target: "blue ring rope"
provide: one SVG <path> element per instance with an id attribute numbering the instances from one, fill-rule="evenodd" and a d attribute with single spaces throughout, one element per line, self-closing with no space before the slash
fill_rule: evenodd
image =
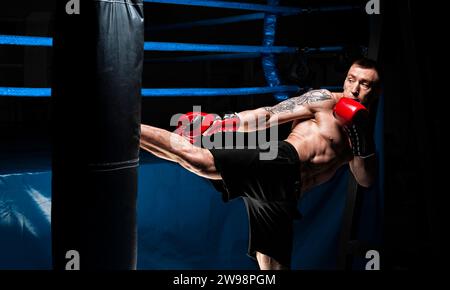
<path id="1" fill-rule="evenodd" d="M 174 57 L 158 58 L 148 59 L 144 60 L 145 63 L 149 63 L 172 62 L 189 62 L 198 61 L 219 60 L 242 59 L 248 59 L 261 57 L 261 53 L 231 53 L 227 54 L 220 54 L 198 55 L 192 56 Z"/>
<path id="2" fill-rule="evenodd" d="M 236 52 L 259 53 L 294 53 L 298 51 L 297 48 L 281 46 L 267 47 L 261 46 L 239 45 L 229 45 L 207 44 L 192 44 L 184 43 L 162 42 L 146 42 L 144 45 L 144 50 L 163 51 L 186 51 L 209 52 Z"/>
<path id="3" fill-rule="evenodd" d="M 338 6 L 330 6 L 312 7 L 304 8 L 302 12 L 307 13 L 319 13 L 334 12 L 338 12 L 354 10 L 359 10 L 363 8 L 361 5 L 340 5 Z"/>
<path id="4" fill-rule="evenodd" d="M 186 43 L 164 42 L 144 42 L 144 50 L 161 51 L 186 51 L 209 52 L 240 52 L 257 53 L 255 52 L 264 53 L 296 53 L 297 48 L 281 46 L 275 47 L 254 46 L 246 45 L 229 45 L 207 44 L 194 44 Z M 52 46 L 52 38 L 46 37 L 24 36 L 0 35 L 0 45 L 17 45 L 40 46 Z"/>
<path id="5" fill-rule="evenodd" d="M 35 46 L 52 46 L 53 42 L 53 41 L 51 37 L 46 37 L 26 36 L 4 35 L 0 35 L 0 45 L 14 45 Z"/>
<path id="6" fill-rule="evenodd" d="M 311 53 L 330 52 L 340 52 L 345 49 L 344 48 L 343 46 L 327 46 L 323 47 L 319 47 L 315 48 L 306 47 L 302 49 L 301 50 L 305 53 Z"/>
<path id="7" fill-rule="evenodd" d="M 292 7 L 274 7 L 269 5 L 255 4 L 245 3 L 231 2 L 219 1 L 197 0 L 144 0 L 144 2 L 151 3 L 172 4 L 179 5 L 200 6 L 205 7 L 224 8 L 231 9 L 248 10 L 265 12 L 269 12 L 275 14 L 289 15 L 293 15 L 298 14 L 302 12 L 302 8 Z"/>
<path id="8" fill-rule="evenodd" d="M 263 55 L 260 53 L 227 53 L 225 54 L 218 54 L 198 55 L 188 56 L 174 57 L 156 58 L 152 58 L 144 60 L 144 62 L 149 63 L 174 62 L 189 62 L 198 61 L 219 60 L 240 59 L 244 59 L 257 58 Z M 344 46 L 332 46 L 328 47 L 307 48 L 301 49 L 304 53 L 309 54 L 331 52 L 340 52 L 344 50 Z"/>
<path id="9" fill-rule="evenodd" d="M 293 86 L 280 86 L 278 87 L 264 87 L 242 88 L 219 88 L 215 89 L 211 88 L 200 88 L 178 89 L 142 89 L 142 94 L 144 97 L 179 96 L 206 96 L 229 95 L 241 95 L 262 94 L 266 94 L 280 92 L 298 92 L 300 88 Z M 9 87 L 0 87 L 0 96 L 19 97 L 51 97 L 51 88 L 31 88 Z M 321 89 L 326 89 L 332 91 L 341 91 L 343 86 L 322 86 Z"/>
<path id="10" fill-rule="evenodd" d="M 141 89 L 142 96 L 147 97 L 173 97 L 196 96 L 200 97 L 209 96 L 240 95 L 268 94 L 278 92 L 296 92 L 300 89 L 296 86 L 278 86 L 276 87 L 258 87 L 236 88 L 153 88 Z M 51 97 L 51 88 L 31 88 L 9 87 L 0 87 L 0 96 L 25 97 Z"/>
<path id="11" fill-rule="evenodd" d="M 0 96 L 4 96 L 25 97 L 49 97 L 51 94 L 51 88 L 30 88 L 10 87 L 0 87 Z"/>
<path id="12" fill-rule="evenodd" d="M 281 46 L 277 47 L 277 46 L 268 47 L 262 46 L 234 45 L 197 44 L 166 42 L 145 42 L 144 47 L 145 50 L 163 51 L 192 51 L 215 52 L 224 52 L 269 53 L 293 53 L 297 51 L 297 48 Z M 24 36 L 4 35 L 0 35 L 0 45 L 14 45 L 37 46 L 52 46 L 52 38 L 48 37 Z M 306 53 L 327 52 L 338 52 L 344 49 L 342 46 L 330 46 L 328 47 L 310 48 L 306 47 L 301 50 Z M 265 36 L 269 35 L 265 30 Z"/>
<path id="13" fill-rule="evenodd" d="M 146 28 L 146 31 L 160 31 L 176 29 L 186 29 L 194 27 L 205 26 L 221 25 L 225 24 L 255 20 L 264 19 L 264 13 L 253 13 L 255 14 L 250 14 L 235 16 L 227 17 L 212 19 L 207 19 L 195 21 L 178 23 L 173 24 L 155 25 L 151 27 Z"/>
<path id="14" fill-rule="evenodd" d="M 160 96 L 170 97 L 191 96 L 203 97 L 210 96 L 218 96 L 225 95 L 229 96 L 234 95 L 248 95 L 265 94 L 269 94 L 277 92 L 296 92 L 300 89 L 296 86 L 279 86 L 277 87 L 258 87 L 236 88 L 199 88 L 177 89 L 142 89 L 142 96 L 151 96 L 155 97 Z"/>
<path id="15" fill-rule="evenodd" d="M 342 85 L 340 86 L 321 86 L 320 89 L 324 89 L 328 90 L 332 92 L 337 92 L 342 91 L 343 88 Z"/>
<path id="16" fill-rule="evenodd" d="M 221 25 L 249 21 L 264 19 L 266 13 L 255 13 L 251 14 L 247 14 L 235 16 L 226 17 L 210 19 L 206 19 L 194 21 L 169 24 L 154 25 L 146 28 L 146 31 L 161 31 L 179 29 L 189 29 L 189 28 L 206 26 Z M 328 6 L 309 8 L 302 8 L 302 12 L 309 13 L 315 13 L 340 12 L 350 10 L 361 9 L 361 6 L 350 6 Z"/>
<path id="17" fill-rule="evenodd" d="M 250 3 L 230 2 L 210 0 L 144 0 L 144 2 L 151 3 L 172 4 L 177 5 L 200 6 L 204 7 L 221 8 L 231 9 L 248 10 L 257 11 L 274 14 L 283 15 L 293 15 L 303 13 L 312 13 L 335 12 L 339 12 L 351 10 L 357 10 L 362 9 L 362 5 L 348 5 L 312 7 L 301 8 L 297 7 L 274 7 L 270 5 L 254 4 Z"/>

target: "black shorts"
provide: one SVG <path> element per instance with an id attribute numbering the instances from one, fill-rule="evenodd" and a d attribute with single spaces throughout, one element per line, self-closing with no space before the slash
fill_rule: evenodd
<path id="1" fill-rule="evenodd" d="M 270 143 L 270 149 L 211 149 L 216 168 L 221 175 L 222 180 L 213 182 L 214 186 L 221 192 L 224 201 L 243 196 L 248 213 L 250 233 L 248 255 L 254 259 L 257 251 L 267 255 L 273 258 L 283 265 L 290 266 L 293 240 L 293 220 L 302 218 L 297 209 L 297 201 L 300 194 L 301 185 L 300 180 L 300 162 L 297 151 L 291 144 L 285 141 Z M 266 153 L 270 150 L 278 150 L 274 160 L 261 160 L 261 153 Z"/>

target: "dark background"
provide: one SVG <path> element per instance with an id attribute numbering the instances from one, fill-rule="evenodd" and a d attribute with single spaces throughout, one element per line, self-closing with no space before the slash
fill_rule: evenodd
<path id="1" fill-rule="evenodd" d="M 443 265 L 443 221 L 440 217 L 444 204 L 443 200 L 446 160 L 443 136 L 445 96 L 442 92 L 442 82 L 437 81 L 445 52 L 439 33 L 445 31 L 444 18 L 438 15 L 443 10 L 434 4 L 403 0 L 401 1 L 381 1 L 381 15 L 382 23 L 379 40 L 379 62 L 383 70 L 385 113 L 385 252 L 381 254 L 385 269 L 437 269 Z M 278 58 L 278 69 L 283 83 L 309 87 L 341 85 L 350 61 L 366 52 L 360 47 L 367 47 L 371 36 L 370 17 L 361 11 L 335 13 L 305 14 L 280 18 L 277 30 L 276 45 L 311 47 L 342 45 L 346 49 L 341 53 L 325 53 L 310 55 L 283 55 Z M 49 166 L 48 158 L 51 146 L 50 125 L 51 111 L 49 99 L 2 97 L 0 101 L 0 169 L 7 172 L 8 166 L 34 168 Z M 266 85 L 260 59 L 193 62 L 164 62 L 157 59 L 176 56 L 197 55 L 196 53 L 168 53 L 146 52 L 143 79 L 143 88 L 207 87 L 241 87 Z M 146 41 L 261 45 L 263 29 L 262 20 L 215 26 L 179 30 L 155 31 L 150 28 L 160 25 L 250 13 L 232 10 L 169 5 L 145 4 Z M 203 110 L 212 112 L 237 111 L 274 104 L 276 100 L 270 95 L 257 96 L 190 98 L 143 98 L 142 122 L 169 129 L 169 118 L 175 113 L 191 111 L 193 105 L 201 105 Z M 50 87 L 52 78 L 52 48 L 12 46 L 0 46 L 0 86 L 35 87 Z M 53 1 L 8 1 L 0 5 L 0 34 L 50 36 L 53 32 Z M 280 5 L 304 7 L 308 6 L 358 4 L 365 5 L 366 1 L 282 1 Z M 301 74 L 292 70 L 295 64 L 303 63 Z M 245 2 L 264 3 L 260 0 Z"/>

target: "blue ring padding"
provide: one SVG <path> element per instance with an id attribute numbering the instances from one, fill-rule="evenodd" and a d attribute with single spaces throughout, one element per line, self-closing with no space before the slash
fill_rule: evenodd
<path id="1" fill-rule="evenodd" d="M 263 19 L 265 14 L 263 13 L 256 13 L 252 14 L 243 15 L 227 17 L 212 19 L 208 19 L 196 21 L 179 23 L 172 24 L 158 25 L 146 28 L 146 31 L 160 31 L 176 29 L 186 29 L 194 27 L 219 25 L 240 22 L 249 21 Z"/>
<path id="2" fill-rule="evenodd" d="M 53 41 L 51 37 L 47 37 L 25 36 L 4 35 L 0 35 L 0 45 L 14 45 L 35 46 L 52 46 Z"/>
<path id="3" fill-rule="evenodd" d="M 230 52 L 267 53 L 293 53 L 297 52 L 297 48 L 281 46 L 267 47 L 261 46 L 239 45 L 228 45 L 206 44 L 172 43 L 174 42 L 145 42 L 144 46 L 144 50 L 161 51 L 187 51 L 210 52 Z"/>
<path id="4" fill-rule="evenodd" d="M 199 61 L 218 60 L 241 59 L 259 58 L 262 55 L 259 53 L 231 53 L 229 54 L 213 54 L 207 55 L 187 56 L 183 57 L 163 58 L 157 58 L 144 60 L 145 63 L 150 63 L 171 62 L 184 62 Z"/>
<path id="5" fill-rule="evenodd" d="M 144 50 L 161 51 L 188 51 L 211 52 L 249 52 L 272 53 L 296 53 L 297 48 L 281 46 L 277 47 L 267 47 L 243 45 L 227 45 L 205 44 L 173 43 L 175 42 L 144 42 Z M 0 44 L 11 45 L 22 45 L 45 46 L 52 46 L 52 39 L 47 37 L 20 36 L 0 35 Z"/>
<path id="6" fill-rule="evenodd" d="M 270 87 L 279 86 L 281 83 L 276 66 L 275 56 L 272 54 L 263 54 L 262 60 L 262 64 L 266 80 Z M 266 14 L 264 21 L 264 32 L 263 45 L 269 47 L 273 47 L 275 40 L 277 17 L 275 14 Z M 287 94 L 276 92 L 274 97 L 279 101 L 284 100 L 288 98 Z M 268 0 L 269 5 L 277 6 L 280 2 L 277 0 Z"/>
<path id="7" fill-rule="evenodd" d="M 298 14 L 302 12 L 302 8 L 292 7 L 274 7 L 267 5 L 258 4 L 242 3 L 232 2 L 218 1 L 196 0 L 144 0 L 144 2 L 151 3 L 172 4 L 179 5 L 200 6 L 204 7 L 225 8 L 229 9 L 250 10 L 256 11 L 269 12 L 274 14 L 291 15 Z"/>
<path id="8" fill-rule="evenodd" d="M 296 92 L 300 89 L 296 86 L 280 86 L 276 87 L 259 87 L 237 88 L 175 88 L 171 89 L 167 88 L 160 88 L 142 89 L 142 96 L 147 97 L 171 97 L 194 96 L 210 96 L 233 95 L 243 95 L 266 94 L 278 92 Z M 51 88 L 29 88 L 7 87 L 0 87 L 0 96 L 27 97 L 51 97 Z"/>

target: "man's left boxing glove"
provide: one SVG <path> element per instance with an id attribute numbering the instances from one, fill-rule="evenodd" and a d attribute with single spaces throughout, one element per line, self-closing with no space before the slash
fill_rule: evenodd
<path id="1" fill-rule="evenodd" d="M 335 117 L 340 120 L 346 133 L 349 137 L 351 144 L 353 155 L 366 158 L 375 154 L 375 145 L 373 137 L 373 133 L 369 118 L 369 112 L 362 104 L 355 100 L 347 97 L 342 97 L 336 104 L 333 111 Z"/>

